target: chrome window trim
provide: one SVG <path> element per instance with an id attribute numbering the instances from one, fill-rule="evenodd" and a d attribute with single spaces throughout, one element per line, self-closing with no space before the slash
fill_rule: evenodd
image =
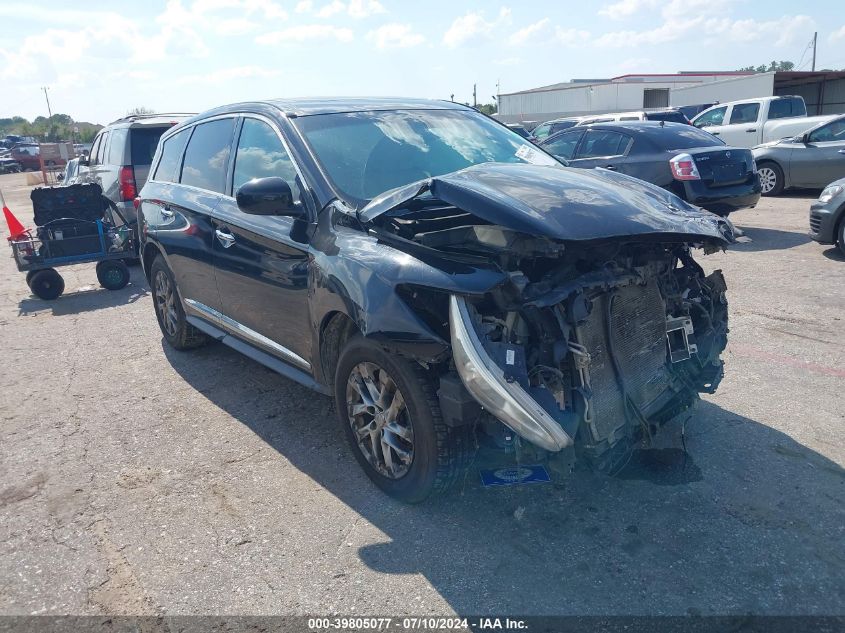
<path id="1" fill-rule="evenodd" d="M 215 324 L 232 333 L 256 345 L 267 349 L 286 360 L 308 371 L 311 371 L 311 364 L 307 361 L 287 348 L 216 310 L 193 299 L 185 299 L 184 303 L 188 311 Z"/>

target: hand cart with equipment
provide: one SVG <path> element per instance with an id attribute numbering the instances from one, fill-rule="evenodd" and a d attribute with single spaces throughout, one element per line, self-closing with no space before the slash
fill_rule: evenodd
<path id="1" fill-rule="evenodd" d="M 96 273 L 100 284 L 106 289 L 117 290 L 127 286 L 130 276 L 129 269 L 123 260 L 135 257 L 135 234 L 115 204 L 103 196 L 100 186 L 94 182 L 68 186 L 36 188 L 31 192 L 36 228 L 35 237 L 30 231 L 9 240 L 19 272 L 27 272 L 26 281 L 33 293 L 41 299 L 50 300 L 58 298 L 64 290 L 64 281 L 55 268 L 75 264 L 97 262 Z M 114 222 L 113 213 L 124 223 L 120 227 Z"/>

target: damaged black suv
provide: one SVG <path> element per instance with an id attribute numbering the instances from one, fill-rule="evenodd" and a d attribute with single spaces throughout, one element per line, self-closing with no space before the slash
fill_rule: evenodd
<path id="1" fill-rule="evenodd" d="M 144 268 L 151 284 L 156 314 L 165 340 L 176 349 L 192 348 L 214 338 L 316 391 L 334 396 L 341 424 L 360 463 L 377 486 L 399 499 L 415 503 L 447 488 L 470 460 L 480 439 L 540 459 L 586 462 L 601 469 L 615 469 L 634 447 L 694 404 L 700 392 L 712 393 L 720 382 L 727 331 L 726 285 L 719 271 L 707 275 L 691 256 L 694 248 L 710 253 L 734 241 L 732 224 L 654 186 L 610 171 L 569 169 L 506 127 L 472 109 L 446 102 L 390 99 L 320 99 L 242 103 L 215 109 L 183 122 L 163 136 L 138 203 Z"/>

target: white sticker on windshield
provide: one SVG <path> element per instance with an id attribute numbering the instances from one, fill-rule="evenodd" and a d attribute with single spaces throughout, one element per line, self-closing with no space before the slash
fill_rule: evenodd
<path id="1" fill-rule="evenodd" d="M 519 147 L 515 154 L 519 158 L 529 163 L 536 165 L 554 165 L 558 164 L 556 160 L 550 156 L 526 144 Z"/>

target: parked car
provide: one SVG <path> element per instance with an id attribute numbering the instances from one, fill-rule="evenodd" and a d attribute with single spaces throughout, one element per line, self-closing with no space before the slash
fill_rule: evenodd
<path id="1" fill-rule="evenodd" d="M 522 137 L 528 140 L 532 140 L 534 138 L 530 132 L 521 124 L 510 123 L 505 125 Z"/>
<path id="2" fill-rule="evenodd" d="M 690 122 L 694 119 L 696 115 L 716 105 L 720 102 L 710 102 L 707 103 L 683 106 L 676 107 Z"/>
<path id="3" fill-rule="evenodd" d="M 818 124 L 831 120 L 836 115 L 829 115 L 808 117 L 805 102 L 801 96 L 782 96 L 736 101 L 724 103 L 704 111 L 695 117 L 692 124 L 722 138 L 727 143 L 732 146 L 751 148 L 764 143 L 801 134 Z"/>
<path id="4" fill-rule="evenodd" d="M 823 244 L 836 244 L 841 254 L 845 257 L 845 177 L 829 184 L 822 192 L 817 200 L 811 205 L 810 218 L 810 229 L 809 234 L 812 239 Z"/>
<path id="5" fill-rule="evenodd" d="M 20 165 L 22 171 L 36 171 L 41 169 L 40 156 L 40 150 L 38 144 L 19 144 L 12 146 L 10 157 Z"/>
<path id="6" fill-rule="evenodd" d="M 573 455 L 611 473 L 622 466 L 633 448 L 720 383 L 727 328 L 725 282 L 719 271 L 707 275 L 692 259 L 690 248 L 720 249 L 733 241 L 732 225 L 655 186 L 605 170 L 571 170 L 515 133 L 473 109 L 449 102 L 400 99 L 319 99 L 244 103 L 213 109 L 164 133 L 139 202 L 143 262 L 163 338 L 175 349 L 194 348 L 214 338 L 285 375 L 335 399 L 340 424 L 366 474 L 387 493 L 411 503 L 448 488 L 469 461 L 477 439 L 518 451 L 523 458 L 570 460 Z"/>
<path id="7" fill-rule="evenodd" d="M 531 133 L 536 141 L 540 141 L 551 135 L 570 128 L 578 124 L 580 117 L 569 117 L 552 120 L 542 123 L 533 129 Z"/>
<path id="8" fill-rule="evenodd" d="M 828 122 L 822 123 L 802 134 L 795 137 L 772 142 L 756 147 L 753 151 L 761 181 L 762 194 L 768 196 L 777 196 L 785 189 L 793 187 L 821 188 L 833 181 L 845 176 L 845 114 Z"/>
<path id="9" fill-rule="evenodd" d="M 116 120 L 99 131 L 91 147 L 89 156 L 80 158 L 79 182 L 94 182 L 100 185 L 104 195 L 116 205 L 122 217 L 111 218 L 115 225 L 121 225 L 124 217 L 130 225 L 135 226 L 136 216 L 133 202 L 138 192 L 147 179 L 151 162 L 160 138 L 164 132 L 192 115 L 189 114 L 151 114 L 147 115 L 132 115 Z"/>
<path id="10" fill-rule="evenodd" d="M 615 113 L 608 113 L 592 116 L 584 116 L 579 118 L 577 125 L 591 125 L 597 123 L 635 121 L 663 121 L 677 123 L 689 124 L 689 120 L 677 109 L 657 109 L 653 110 L 634 111 Z"/>
<path id="11" fill-rule="evenodd" d="M 17 173 L 23 170 L 22 169 L 21 165 L 15 160 L 8 156 L 6 157 L 0 157 L 0 174 L 11 173 Z"/>
<path id="12" fill-rule="evenodd" d="M 729 147 L 712 135 L 685 124 L 655 122 L 621 122 L 579 126 L 548 138 L 540 143 L 541 147 L 572 167 L 592 168 L 601 167 L 641 179 L 671 191 L 688 202 L 724 216 L 737 209 L 756 206 L 761 194 L 760 182 L 756 173 L 752 153 L 749 149 Z"/>

